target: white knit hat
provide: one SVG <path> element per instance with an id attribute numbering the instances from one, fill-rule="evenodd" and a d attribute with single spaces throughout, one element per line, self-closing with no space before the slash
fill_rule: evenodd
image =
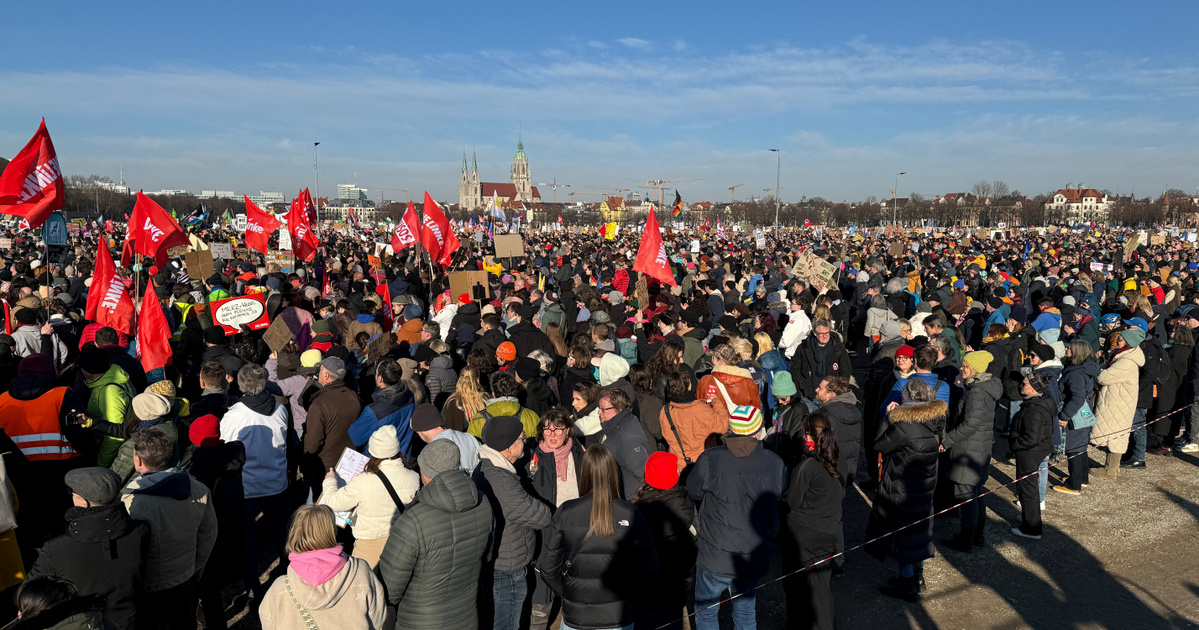
<path id="1" fill-rule="evenodd" d="M 390 425 L 386 425 L 376 430 L 369 439 L 368 446 L 368 450 L 371 456 L 380 459 L 390 459 L 399 453 L 400 449 L 400 444 L 397 437 L 396 427 Z"/>

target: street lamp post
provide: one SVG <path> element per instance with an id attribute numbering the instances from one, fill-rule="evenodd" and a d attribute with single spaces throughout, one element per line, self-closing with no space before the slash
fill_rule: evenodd
<path id="1" fill-rule="evenodd" d="M 897 224 L 897 197 L 898 177 L 907 173 L 905 172 L 900 172 L 895 175 L 895 185 L 892 190 L 893 198 L 893 224 Z"/>
<path id="2" fill-rule="evenodd" d="M 779 212 L 781 200 L 780 193 L 781 161 L 781 153 L 780 149 L 774 148 L 768 150 L 776 153 L 776 185 L 775 189 L 776 197 L 776 204 L 775 229 L 779 229 Z"/>
<path id="3" fill-rule="evenodd" d="M 317 221 L 322 220 L 319 211 L 319 162 L 318 149 L 320 142 L 314 142 L 314 159 L 315 183 L 316 201 L 315 201 L 317 213 Z"/>

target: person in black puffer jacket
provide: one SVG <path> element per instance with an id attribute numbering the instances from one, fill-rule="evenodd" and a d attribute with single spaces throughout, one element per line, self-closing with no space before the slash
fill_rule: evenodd
<path id="1" fill-rule="evenodd" d="M 142 568 L 150 533 L 147 523 L 131 519 L 124 504 L 117 499 L 121 481 L 118 475 L 105 468 L 82 468 L 67 473 L 65 481 L 71 489 L 75 506 L 67 510 L 68 532 L 46 543 L 28 575 L 29 581 L 46 575 L 70 581 L 81 595 L 100 595 L 106 597 L 105 617 L 121 630 L 132 629 L 136 623 L 136 602 L 142 593 Z"/>
<path id="2" fill-rule="evenodd" d="M 558 509 L 545 533 L 538 568 L 550 588 L 563 599 L 563 625 L 581 629 L 618 628 L 633 624 L 637 617 L 640 599 L 659 583 L 660 567 L 649 522 L 633 504 L 619 499 L 621 474 L 611 453 L 600 444 L 587 450 L 584 455 L 581 484 L 582 497 L 565 503 Z"/>
<path id="3" fill-rule="evenodd" d="M 942 442 L 942 450 L 947 453 L 949 469 L 946 477 L 953 485 L 955 503 L 966 502 L 960 509 L 961 524 L 960 533 L 946 543 L 951 548 L 968 553 L 984 543 L 983 532 L 986 516 L 984 499 L 979 496 L 988 478 L 993 436 L 995 408 L 1004 391 L 999 378 L 988 372 L 993 356 L 984 350 L 965 354 L 962 359 L 961 377 L 965 392 L 962 410 L 957 416 L 955 425 L 949 427 Z"/>
<path id="4" fill-rule="evenodd" d="M 637 627 L 683 630 L 683 609 L 694 582 L 694 570 L 697 554 L 696 541 L 690 530 L 695 520 L 696 509 L 685 488 L 679 485 L 678 455 L 667 452 L 655 452 L 646 462 L 646 480 L 637 493 L 633 502 L 649 522 L 662 571 L 661 585 L 652 601 L 647 601 L 638 611 Z"/>
<path id="5" fill-rule="evenodd" d="M 948 404 L 936 399 L 935 391 L 920 379 L 911 379 L 902 391 L 902 403 L 892 403 L 876 434 L 875 447 L 884 457 L 881 479 L 867 525 L 866 539 L 871 540 L 900 528 L 917 523 L 891 536 L 874 541 L 864 548 L 882 562 L 890 552 L 895 555 L 899 566 L 899 575 L 880 591 L 886 595 L 916 601 L 923 586 L 923 561 L 934 556 L 932 541 L 932 516 L 933 498 L 937 478 L 939 442 L 935 428 L 946 424 Z"/>
<path id="6" fill-rule="evenodd" d="M 1021 387 L 1025 400 L 1011 423 L 1010 450 L 1015 458 L 1018 492 L 1022 514 L 1022 525 L 1011 529 L 1013 534 L 1026 538 L 1040 540 L 1042 532 L 1040 498 L 1037 471 L 1051 451 L 1052 423 L 1057 422 L 1057 405 L 1047 393 L 1051 381 L 1048 375 L 1034 373 L 1026 377 Z"/>

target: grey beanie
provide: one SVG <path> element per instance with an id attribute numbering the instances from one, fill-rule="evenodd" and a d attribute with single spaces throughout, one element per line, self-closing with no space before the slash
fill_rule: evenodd
<path id="1" fill-rule="evenodd" d="M 899 337 L 901 334 L 901 325 L 895 320 L 888 320 L 880 326 L 880 335 L 888 339 L 893 339 Z"/>
<path id="2" fill-rule="evenodd" d="M 459 470 L 461 455 L 459 446 L 447 439 L 433 441 L 426 445 L 418 457 L 418 463 L 421 475 L 434 480 L 439 474 L 449 471 Z"/>

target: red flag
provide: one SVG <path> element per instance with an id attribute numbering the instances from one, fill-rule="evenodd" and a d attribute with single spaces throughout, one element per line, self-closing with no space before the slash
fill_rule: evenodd
<path id="1" fill-rule="evenodd" d="M 110 234 L 113 233 L 114 229 L 114 224 L 113 226 L 112 220 L 107 220 L 106 224 L 105 225 L 105 232 Z"/>
<path id="2" fill-rule="evenodd" d="M 328 297 L 329 293 L 329 268 L 326 267 L 322 274 L 323 278 L 322 283 L 322 297 Z"/>
<path id="3" fill-rule="evenodd" d="M 0 175 L 0 213 L 24 217 L 32 228 L 40 227 L 51 213 L 64 207 L 65 201 L 65 186 L 54 148 L 43 118 L 35 135 L 11 161 Z"/>
<path id="4" fill-rule="evenodd" d="M 647 218 L 639 250 L 633 268 L 634 269 L 671 286 L 676 286 L 676 282 L 670 267 L 666 251 L 657 219 L 652 205 L 651 205 Z"/>
<path id="5" fill-rule="evenodd" d="M 414 207 L 414 203 L 409 201 L 407 210 L 402 219 L 396 226 L 391 241 L 394 255 L 398 255 L 401 250 L 416 243 L 420 232 L 420 221 Z"/>
<path id="6" fill-rule="evenodd" d="M 172 334 L 161 305 L 158 300 L 152 281 L 143 296 L 139 322 L 137 328 L 138 354 L 143 367 L 147 372 L 170 364 L 172 357 L 170 342 Z"/>
<path id="7" fill-rule="evenodd" d="M 308 189 L 304 189 L 293 201 L 287 216 L 288 227 L 292 241 L 292 246 L 296 259 L 306 262 L 311 262 L 320 246 L 319 240 L 313 232 L 311 221 L 312 214 L 311 207 L 312 201 Z"/>
<path id="8" fill-rule="evenodd" d="M 122 267 L 128 267 L 133 256 L 154 256 L 156 265 L 161 267 L 168 262 L 168 249 L 178 246 L 188 247 L 189 243 L 188 237 L 169 213 L 159 205 L 139 191 L 133 212 L 127 225 L 126 239 L 122 255 Z"/>
<path id="9" fill-rule="evenodd" d="M 804 222 L 804 227 L 811 227 L 812 223 L 809 218 L 805 217 Z"/>
<path id="10" fill-rule="evenodd" d="M 101 239 L 98 248 L 92 285 L 89 291 L 85 314 L 86 319 L 96 322 L 103 326 L 109 326 L 126 335 L 132 335 L 135 331 L 134 323 L 135 311 L 134 303 L 122 278 L 117 272 L 115 264 L 108 249 L 106 239 Z"/>
<path id="11" fill-rule="evenodd" d="M 245 238 L 247 247 L 259 251 L 265 255 L 269 247 L 270 234 L 279 229 L 281 222 L 269 214 L 263 211 L 246 196 L 244 196 L 246 204 L 246 229 Z"/>
<path id="12" fill-rule="evenodd" d="M 421 241 L 430 254 L 430 258 L 443 266 L 447 266 L 451 255 L 459 246 L 459 242 L 453 234 L 448 220 L 435 202 L 427 192 L 425 192 L 424 211 L 421 234 Z"/>
<path id="13" fill-rule="evenodd" d="M 393 317 L 392 302 L 389 285 L 385 282 L 377 284 L 376 291 L 382 298 L 382 319 L 383 317 L 382 327 L 385 332 L 390 332 L 393 325 Z"/>

